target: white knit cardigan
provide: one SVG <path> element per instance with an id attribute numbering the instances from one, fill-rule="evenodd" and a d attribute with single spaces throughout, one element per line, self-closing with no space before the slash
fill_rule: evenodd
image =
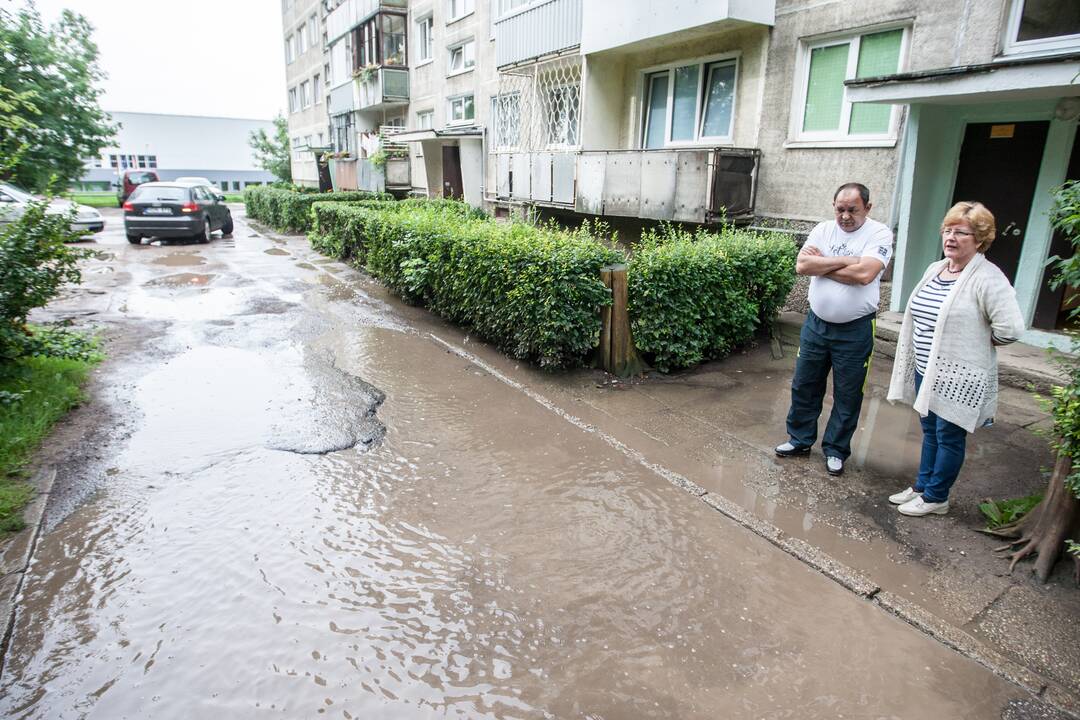
<path id="1" fill-rule="evenodd" d="M 930 412 L 971 432 L 993 417 L 997 409 L 998 386 L 997 354 L 991 336 L 1017 339 L 1026 327 L 1014 291 L 1003 272 L 978 252 L 965 268 L 940 307 L 921 390 L 916 397 L 914 383 L 916 365 L 913 337 L 912 301 L 919 290 L 946 267 L 947 260 L 932 263 L 911 294 L 904 315 L 887 398 L 892 403 L 899 401 L 911 405 L 923 418 Z"/>

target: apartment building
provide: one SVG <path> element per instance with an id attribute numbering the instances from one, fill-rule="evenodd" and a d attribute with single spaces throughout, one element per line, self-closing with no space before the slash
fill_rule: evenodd
<path id="1" fill-rule="evenodd" d="M 323 17 L 325 10 L 320 0 L 282 0 L 282 15 L 286 69 L 287 118 L 292 155 L 292 174 L 295 184 L 315 187 L 319 185 L 316 158 L 329 143 L 326 107 L 326 69 L 324 47 Z"/>

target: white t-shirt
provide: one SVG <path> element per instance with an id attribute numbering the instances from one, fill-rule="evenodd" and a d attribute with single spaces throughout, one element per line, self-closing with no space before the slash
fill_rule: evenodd
<path id="1" fill-rule="evenodd" d="M 868 217 L 859 229 L 849 233 L 842 230 L 835 221 L 826 221 L 819 224 L 811 231 L 805 245 L 817 247 L 825 257 L 844 256 L 871 257 L 879 261 L 883 272 L 891 258 L 893 237 L 887 226 Z M 813 276 L 810 283 L 809 296 L 810 307 L 817 316 L 829 322 L 840 323 L 847 322 L 877 311 L 880 298 L 880 285 L 881 271 L 872 282 L 865 285 L 850 285 L 820 276 Z"/>

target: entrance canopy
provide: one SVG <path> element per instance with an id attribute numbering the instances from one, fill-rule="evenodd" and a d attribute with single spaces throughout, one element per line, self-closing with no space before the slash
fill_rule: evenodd
<path id="1" fill-rule="evenodd" d="M 472 126 L 449 128 L 437 130 L 429 129 L 416 130 L 396 133 L 387 137 L 393 141 L 407 143 L 434 140 L 449 140 L 463 138 L 477 138 L 482 137 L 484 131 L 482 127 Z"/>
<path id="2" fill-rule="evenodd" d="M 976 65 L 959 66 L 850 80 L 845 82 L 847 99 L 851 102 L 902 104 L 929 103 L 956 104 L 1034 100 L 1080 96 L 1080 84 L 1074 83 L 1080 71 L 1080 52 L 1051 57 L 1023 58 Z"/>

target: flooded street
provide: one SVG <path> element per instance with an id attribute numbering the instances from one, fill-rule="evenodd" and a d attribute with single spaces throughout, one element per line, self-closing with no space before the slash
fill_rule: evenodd
<path id="1" fill-rule="evenodd" d="M 286 242 L 256 234 L 236 207 L 237 232 L 208 245 L 128 246 L 115 214 L 85 270 L 85 287 L 54 307 L 56 316 L 87 314 L 115 335 L 139 336 L 106 363 L 99 383 L 109 423 L 99 457 L 63 466 L 26 579 L 0 683 L 0 716 L 14 718 L 591 718 L 996 718 L 1025 692 L 853 593 L 674 486 L 668 479 L 435 339 L 464 347 L 463 333 L 398 304 L 348 267 L 316 256 L 300 236 Z M 723 452 L 707 438 L 697 438 L 699 452 Z M 730 478 L 693 478 L 710 487 Z"/>

